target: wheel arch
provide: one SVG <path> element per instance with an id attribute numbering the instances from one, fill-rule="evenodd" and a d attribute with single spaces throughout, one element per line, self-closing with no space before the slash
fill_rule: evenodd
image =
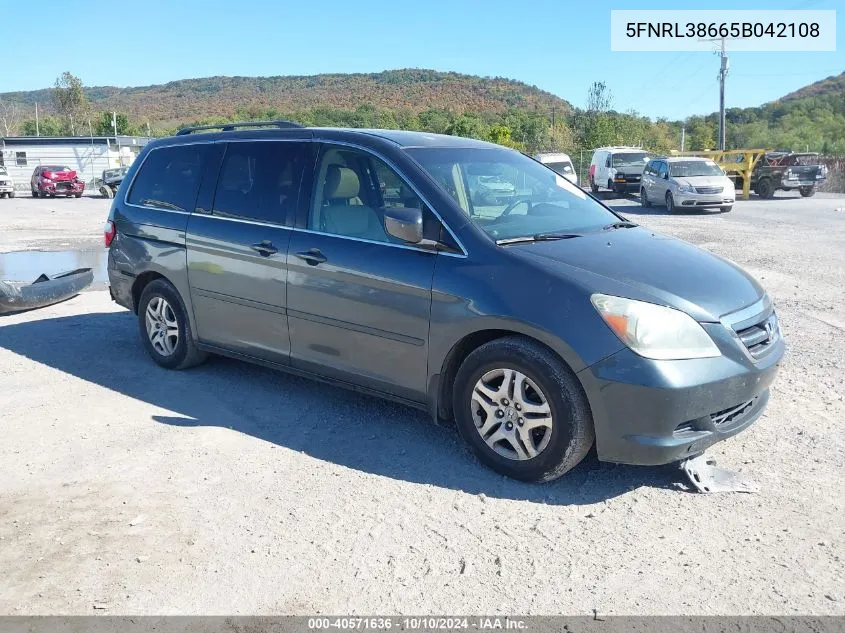
<path id="1" fill-rule="evenodd" d="M 581 382 L 577 372 L 585 366 L 583 362 L 571 348 L 561 349 L 560 344 L 554 345 L 550 336 L 524 328 L 516 327 L 512 324 L 502 324 L 468 332 L 452 344 L 439 366 L 432 362 L 432 369 L 440 372 L 430 375 L 428 393 L 429 409 L 435 422 L 451 421 L 453 416 L 452 405 L 452 396 L 455 378 L 459 368 L 468 355 L 483 345 L 492 341 L 510 336 L 519 336 L 550 351 L 571 371 L 579 383 Z"/>

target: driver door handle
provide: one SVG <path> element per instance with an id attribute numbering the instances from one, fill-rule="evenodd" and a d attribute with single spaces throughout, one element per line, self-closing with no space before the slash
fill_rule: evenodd
<path id="1" fill-rule="evenodd" d="M 296 257 L 307 262 L 310 265 L 314 266 L 327 261 L 327 258 L 323 255 L 319 249 L 315 248 L 308 249 L 310 250 L 295 253 Z"/>

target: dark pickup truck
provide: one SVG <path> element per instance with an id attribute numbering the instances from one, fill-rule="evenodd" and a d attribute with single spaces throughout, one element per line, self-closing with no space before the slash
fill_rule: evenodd
<path id="1" fill-rule="evenodd" d="M 798 189 L 802 197 L 814 196 L 816 185 L 825 180 L 827 173 L 827 166 L 818 163 L 818 153 L 770 152 L 764 155 L 753 169 L 751 180 L 751 188 L 762 198 L 772 198 L 776 190 L 791 190 Z"/>

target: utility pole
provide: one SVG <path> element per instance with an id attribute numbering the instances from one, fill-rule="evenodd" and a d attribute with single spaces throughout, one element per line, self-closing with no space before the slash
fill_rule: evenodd
<path id="1" fill-rule="evenodd" d="M 724 151 L 726 144 L 725 100 L 725 82 L 729 67 L 729 59 L 726 50 L 726 37 L 721 38 L 703 39 L 698 41 L 718 41 L 721 45 L 718 52 L 720 59 L 719 81 L 720 99 L 719 134 L 719 150 Z"/>
<path id="2" fill-rule="evenodd" d="M 725 38 L 722 38 L 721 42 L 719 79 L 720 85 L 720 108 L 719 131 L 719 150 L 724 152 L 726 141 L 725 116 L 725 81 L 729 67 L 729 59 L 725 50 Z"/>
<path id="3" fill-rule="evenodd" d="M 38 104 L 36 101 L 35 106 L 35 112 L 36 132 L 36 136 L 40 136 L 39 123 L 38 108 Z"/>
<path id="4" fill-rule="evenodd" d="M 113 114 L 112 121 L 114 130 L 115 138 L 117 135 L 117 129 L 116 112 L 111 113 Z"/>
<path id="5" fill-rule="evenodd" d="M 685 149 L 685 126 L 682 126 L 681 135 L 680 151 L 683 152 Z"/>

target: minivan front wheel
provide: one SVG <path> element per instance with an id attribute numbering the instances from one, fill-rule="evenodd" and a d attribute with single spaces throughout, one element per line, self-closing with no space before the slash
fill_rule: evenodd
<path id="1" fill-rule="evenodd" d="M 156 279 L 148 284 L 143 290 L 138 306 L 138 319 L 140 332 L 145 348 L 155 362 L 163 367 L 170 369 L 183 369 L 199 364 L 206 358 L 206 354 L 196 347 L 192 338 L 190 324 L 177 290 L 165 279 Z"/>
<path id="2" fill-rule="evenodd" d="M 456 376 L 453 404 L 457 426 L 462 436 L 482 463 L 502 474 L 521 480 L 539 482 L 552 480 L 562 475 L 580 462 L 592 446 L 594 433 L 589 405 L 577 379 L 556 355 L 546 348 L 523 337 L 511 336 L 492 341 L 473 351 L 463 362 Z"/>
<path id="3" fill-rule="evenodd" d="M 675 206 L 673 197 L 671 192 L 667 192 L 666 196 L 665 201 L 667 212 L 671 214 L 675 212 Z"/>

